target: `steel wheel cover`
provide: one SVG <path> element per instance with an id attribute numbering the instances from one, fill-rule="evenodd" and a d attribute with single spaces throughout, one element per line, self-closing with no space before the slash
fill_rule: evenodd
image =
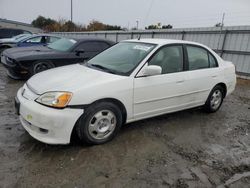
<path id="1" fill-rule="evenodd" d="M 88 127 L 89 135 L 90 133 L 91 137 L 98 140 L 107 138 L 108 137 L 114 132 L 117 122 L 116 116 L 115 115 L 112 111 L 108 110 L 102 110 L 93 115 L 89 122 Z"/>

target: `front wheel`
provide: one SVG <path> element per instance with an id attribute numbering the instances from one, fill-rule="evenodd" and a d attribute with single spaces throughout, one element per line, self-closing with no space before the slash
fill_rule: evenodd
<path id="1" fill-rule="evenodd" d="M 50 69 L 54 67 L 53 63 L 46 61 L 37 61 L 39 62 L 35 62 L 33 65 L 33 67 L 32 74 L 34 75 L 43 71 Z"/>
<path id="2" fill-rule="evenodd" d="M 211 91 L 205 104 L 204 107 L 205 110 L 210 113 L 216 112 L 221 106 L 223 102 L 224 90 L 221 86 L 218 85 L 214 87 L 212 91 Z"/>
<path id="3" fill-rule="evenodd" d="M 101 103 L 94 104 L 87 108 L 83 115 L 79 120 L 76 126 L 77 135 L 82 142 L 90 145 L 101 144 L 105 143 L 113 139 L 114 137 L 118 132 L 121 127 L 122 123 L 122 115 L 121 111 L 115 104 L 108 102 L 99 102 Z"/>

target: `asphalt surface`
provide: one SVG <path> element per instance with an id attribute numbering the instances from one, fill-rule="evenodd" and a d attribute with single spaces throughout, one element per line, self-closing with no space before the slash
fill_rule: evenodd
<path id="1" fill-rule="evenodd" d="M 199 109 L 193 109 L 149 119 L 125 125 L 114 140 L 106 144 L 92 147 L 82 146 L 76 142 L 65 146 L 52 146 L 41 143 L 32 138 L 21 126 L 18 118 L 14 111 L 13 99 L 18 89 L 25 82 L 12 80 L 7 77 L 4 68 L 0 64 L 0 188 L 5 187 L 89 187 L 181 187 L 236 187 L 245 188 L 250 186 L 250 81 L 239 80 L 235 92 L 226 99 L 218 113 L 208 114 Z"/>

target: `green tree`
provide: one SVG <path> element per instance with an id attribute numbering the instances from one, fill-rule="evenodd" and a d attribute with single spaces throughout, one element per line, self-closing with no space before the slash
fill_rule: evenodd
<path id="1" fill-rule="evenodd" d="M 147 27 L 145 27 L 146 30 L 159 29 L 157 25 L 150 25 Z"/>
<path id="2" fill-rule="evenodd" d="M 164 25 L 163 24 L 162 29 L 172 29 L 173 27 L 173 26 L 169 24 L 168 25 Z"/>
<path id="3" fill-rule="evenodd" d="M 35 20 L 33 20 L 31 24 L 35 27 L 37 27 L 43 29 L 47 27 L 56 23 L 58 23 L 54 20 L 49 18 L 46 18 L 42 16 L 38 16 Z"/>

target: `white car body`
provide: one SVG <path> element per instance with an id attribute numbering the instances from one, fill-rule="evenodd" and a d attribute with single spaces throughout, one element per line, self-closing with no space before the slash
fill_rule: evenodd
<path id="1" fill-rule="evenodd" d="M 225 84 L 227 90 L 226 95 L 228 95 L 235 89 L 236 81 L 235 68 L 233 64 L 222 59 L 213 51 L 206 46 L 196 43 L 185 41 L 157 39 L 143 39 L 139 40 L 128 40 L 132 42 L 157 44 L 156 48 L 148 54 L 146 58 L 139 64 L 129 76 L 121 76 L 89 68 L 79 64 L 61 67 L 43 72 L 36 75 L 29 79 L 25 85 L 18 90 L 17 97 L 20 102 L 20 119 L 23 126 L 29 133 L 33 137 L 43 142 L 51 144 L 69 144 L 72 131 L 77 121 L 84 112 L 84 105 L 89 105 L 96 101 L 106 99 L 110 99 L 118 101 L 123 105 L 126 111 L 126 123 L 177 111 L 204 105 L 210 93 L 214 86 L 220 83 Z M 190 44 L 200 46 L 208 50 L 218 60 L 218 67 L 172 73 L 146 77 L 140 77 L 143 71 L 149 57 L 161 47 L 172 43 L 179 44 Z M 73 96 L 66 108 L 60 109 L 51 108 L 40 104 L 34 101 L 41 95 L 50 91 L 69 91 L 73 93 Z M 49 130 L 44 134 L 43 129 Z M 77 108 L 77 106 L 83 106 L 83 108 Z"/>

